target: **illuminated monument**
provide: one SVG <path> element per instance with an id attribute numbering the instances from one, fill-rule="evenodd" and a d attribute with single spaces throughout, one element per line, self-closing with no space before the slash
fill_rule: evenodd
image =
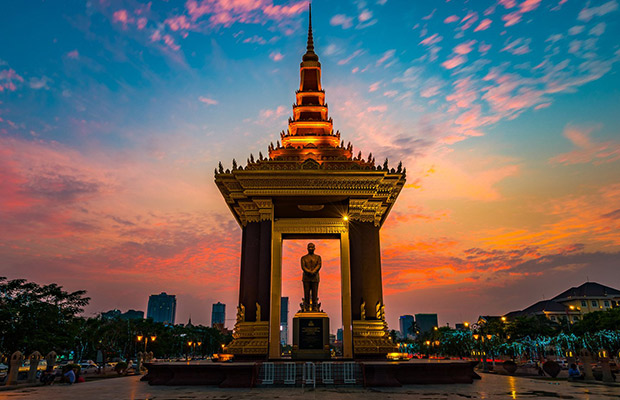
<path id="1" fill-rule="evenodd" d="M 221 164 L 215 174 L 215 182 L 242 230 L 242 243 L 239 304 L 232 342 L 226 349 L 238 358 L 280 359 L 280 306 L 282 286 L 282 242 L 286 239 L 340 239 L 340 249 L 343 343 L 343 358 L 383 357 L 395 348 L 388 335 L 383 302 L 379 231 L 405 182 L 405 170 L 388 167 L 387 160 L 382 166 L 376 165 L 371 154 L 364 160 L 360 153 L 355 157 L 352 144 L 344 144 L 338 131 L 334 132 L 321 82 L 321 65 L 314 48 L 310 16 L 307 47 L 300 66 L 300 84 L 287 130 L 281 132 L 279 142 L 268 147 L 268 157 L 251 155 L 246 166 L 240 166 L 233 160 L 232 170 L 224 170 Z"/>

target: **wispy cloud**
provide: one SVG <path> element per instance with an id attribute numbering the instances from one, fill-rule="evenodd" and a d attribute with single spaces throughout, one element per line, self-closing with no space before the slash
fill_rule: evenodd
<path id="1" fill-rule="evenodd" d="M 592 132 L 596 129 L 592 127 L 582 128 L 569 125 L 564 129 L 563 135 L 577 148 L 570 152 L 561 154 L 551 158 L 550 162 L 568 165 L 587 163 L 592 163 L 596 165 L 620 160 L 620 141 L 612 141 L 599 142 L 592 139 Z"/>

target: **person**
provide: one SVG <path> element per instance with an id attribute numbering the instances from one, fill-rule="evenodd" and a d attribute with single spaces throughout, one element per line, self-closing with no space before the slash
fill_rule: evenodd
<path id="1" fill-rule="evenodd" d="M 318 303 L 318 288 L 320 279 L 319 274 L 322 265 L 321 256 L 314 254 L 315 246 L 312 242 L 307 245 L 308 253 L 301 258 L 301 267 L 303 271 L 302 279 L 304 291 L 303 307 L 304 311 L 320 311 L 320 307 Z"/>
<path id="2" fill-rule="evenodd" d="M 575 363 L 572 363 L 569 368 L 568 372 L 569 376 L 569 381 L 580 380 L 584 379 L 583 378 L 579 369 Z"/>
<path id="3" fill-rule="evenodd" d="M 53 366 L 48 366 L 41 376 L 40 377 L 40 382 L 45 385 L 52 385 L 55 379 L 55 374 Z"/>
<path id="4" fill-rule="evenodd" d="M 75 373 L 72 367 L 64 374 L 65 382 L 68 383 L 70 385 L 74 383 L 75 383 L 76 377 Z"/>

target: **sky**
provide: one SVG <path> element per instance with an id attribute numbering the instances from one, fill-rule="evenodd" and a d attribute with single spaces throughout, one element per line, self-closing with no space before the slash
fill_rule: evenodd
<path id="1" fill-rule="evenodd" d="M 407 167 L 407 182 L 381 231 L 384 299 L 388 324 L 397 330 L 400 314 L 438 313 L 440 324 L 475 321 L 478 315 L 497 315 L 520 309 L 590 280 L 620 289 L 620 0 L 333 1 L 317 0 L 313 3 L 314 43 L 322 64 L 323 84 L 334 125 L 355 150 Z M 306 1 L 236 0 L 139 1 L 135 0 L 0 1 L 0 276 L 64 285 L 67 290 L 86 289 L 92 299 L 85 316 L 114 308 L 146 310 L 148 295 L 163 292 L 177 295 L 177 322 L 210 323 L 211 304 L 220 301 L 227 305 L 227 325 L 232 328 L 238 296 L 241 231 L 213 182 L 213 172 L 220 160 L 227 167 L 266 150 L 285 127 L 299 82 L 299 63 L 305 50 L 308 14 Z M 338 242 L 316 242 L 324 263 L 320 295 L 336 329 L 340 316 Z M 284 242 L 284 293 L 291 298 L 291 313 L 302 295 L 298 258 L 305 253 L 305 241 Z"/>

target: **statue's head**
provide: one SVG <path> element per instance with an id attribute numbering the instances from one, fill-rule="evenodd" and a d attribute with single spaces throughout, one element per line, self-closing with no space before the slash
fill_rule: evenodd
<path id="1" fill-rule="evenodd" d="M 309 254 L 313 254 L 315 250 L 315 245 L 312 243 L 308 243 L 307 247 Z"/>

